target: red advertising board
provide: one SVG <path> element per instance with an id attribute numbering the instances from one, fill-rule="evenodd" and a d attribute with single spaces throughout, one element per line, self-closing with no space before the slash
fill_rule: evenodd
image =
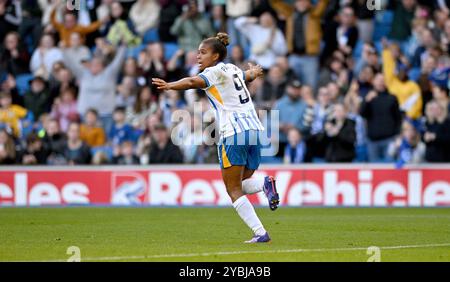
<path id="1" fill-rule="evenodd" d="M 195 206 L 199 205 L 222 206 L 229 205 L 230 201 L 217 166 L 204 166 L 193 168 L 186 166 L 159 166 L 155 167 L 84 167 L 80 168 L 24 167 L 4 168 L 0 170 L 0 206 L 82 205 L 146 205 Z M 281 198 L 281 204 L 288 206 L 310 206 L 391 207 L 450 207 L 450 166 L 425 166 L 402 169 L 393 169 L 389 167 L 371 166 L 358 167 L 354 165 L 344 166 L 282 166 L 264 167 L 255 173 L 255 177 L 271 174 L 277 179 L 277 185 Z M 253 204 L 268 204 L 263 193 L 248 196 Z"/>

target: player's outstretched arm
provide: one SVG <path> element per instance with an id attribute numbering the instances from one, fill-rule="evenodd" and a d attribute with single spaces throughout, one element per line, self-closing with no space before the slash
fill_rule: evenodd
<path id="1" fill-rule="evenodd" d="M 184 90 L 193 89 L 206 88 L 207 86 L 205 82 L 201 77 L 197 76 L 193 77 L 189 77 L 173 82 L 167 82 L 161 79 L 157 78 L 153 78 L 152 81 L 152 85 L 156 85 L 157 89 L 162 90 Z"/>
<path id="2" fill-rule="evenodd" d="M 254 65 L 250 63 L 248 64 L 250 68 L 246 71 L 245 72 L 245 80 L 246 82 L 250 82 L 254 80 L 258 77 L 263 75 L 263 70 L 261 66 L 259 65 Z"/>

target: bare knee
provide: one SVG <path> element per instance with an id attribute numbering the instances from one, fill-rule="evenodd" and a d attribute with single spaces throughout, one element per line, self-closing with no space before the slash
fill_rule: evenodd
<path id="1" fill-rule="evenodd" d="M 227 189 L 228 194 L 231 199 L 231 200 L 233 203 L 238 199 L 244 195 L 241 188 L 240 187 L 236 187 L 232 189 Z"/>

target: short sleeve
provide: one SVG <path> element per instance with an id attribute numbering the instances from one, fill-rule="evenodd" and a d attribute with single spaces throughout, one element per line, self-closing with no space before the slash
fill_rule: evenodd
<path id="1" fill-rule="evenodd" d="M 220 75 L 220 71 L 222 70 L 216 66 L 205 69 L 203 72 L 202 71 L 199 75 L 205 82 L 207 87 L 202 89 L 205 90 L 209 88 L 213 85 L 214 85 L 218 82 L 218 78 Z"/>

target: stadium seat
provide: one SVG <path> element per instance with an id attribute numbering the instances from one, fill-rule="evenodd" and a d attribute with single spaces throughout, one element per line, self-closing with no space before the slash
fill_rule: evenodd
<path id="1" fill-rule="evenodd" d="M 24 95 L 30 89 L 29 82 L 33 79 L 33 75 L 30 73 L 26 74 L 22 74 L 17 76 L 16 79 L 16 86 L 20 95 Z"/>
<path id="2" fill-rule="evenodd" d="M 159 41 L 159 37 L 158 30 L 159 29 L 153 28 L 145 32 L 145 33 L 143 36 L 143 44 L 148 44 L 153 42 L 157 42 Z"/>
<path id="3" fill-rule="evenodd" d="M 112 160 L 113 156 L 113 150 L 111 146 L 101 146 L 97 147 L 93 147 L 91 148 L 91 152 L 92 156 L 99 152 L 103 152 L 106 156 L 109 159 L 107 160 Z"/>
<path id="4" fill-rule="evenodd" d="M 132 57 L 136 59 L 138 58 L 140 52 L 146 48 L 146 45 L 144 44 L 142 44 L 135 47 L 129 48 L 128 47 L 126 58 Z"/>
<path id="5" fill-rule="evenodd" d="M 177 51 L 179 48 L 179 46 L 175 43 L 164 43 L 164 49 L 165 59 L 166 61 L 170 60 Z"/>
<path id="6" fill-rule="evenodd" d="M 375 42 L 380 41 L 383 37 L 387 37 L 388 36 L 390 32 L 393 19 L 393 12 L 388 10 L 384 10 L 386 11 L 380 11 L 376 13 L 375 22 L 375 24 L 373 36 L 373 41 Z"/>
<path id="7" fill-rule="evenodd" d="M 358 40 L 353 51 L 353 57 L 356 59 L 361 57 L 363 49 L 364 43 L 362 40 Z"/>

